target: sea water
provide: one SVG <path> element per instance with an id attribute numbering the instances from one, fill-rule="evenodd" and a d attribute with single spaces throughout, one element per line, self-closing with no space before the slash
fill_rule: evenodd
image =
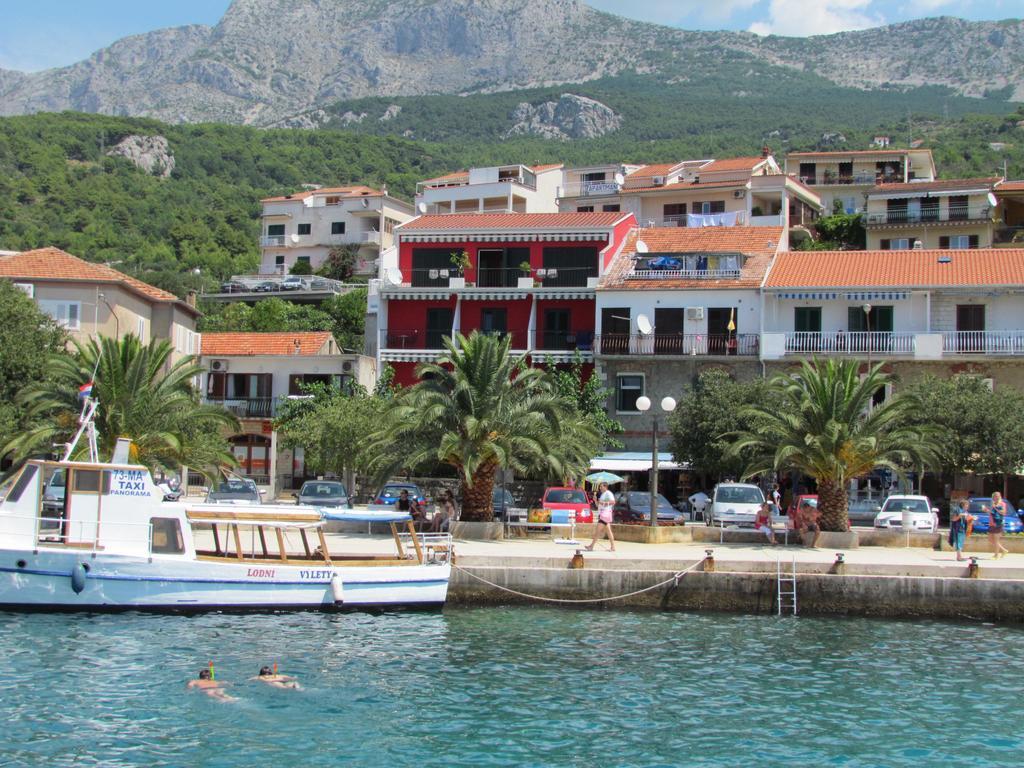
<path id="1" fill-rule="evenodd" d="M 0 614 L 0 765 L 57 766 L 422 766 L 1016 766 L 1024 764 L 1019 690 L 1024 666 L 1024 630 L 986 624 L 517 608 L 447 609 L 442 613 L 203 615 L 196 616 Z M 237 700 L 226 704 L 185 687 L 212 660 L 217 678 Z M 277 664 L 280 673 L 298 676 L 302 690 L 278 690 L 250 680 L 262 665 Z"/>

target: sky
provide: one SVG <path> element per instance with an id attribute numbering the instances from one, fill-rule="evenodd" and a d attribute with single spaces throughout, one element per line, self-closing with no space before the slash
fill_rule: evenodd
<path id="1" fill-rule="evenodd" d="M 804 36 L 864 28 L 933 15 L 954 15 L 970 19 L 999 19 L 1024 16 L 1024 0 L 712 0 L 585 0 L 593 7 L 624 16 L 689 29 L 749 30 L 756 33 Z M 215 24 L 229 4 L 229 0 L 32 0 L 0 0 L 0 68 L 33 71 L 71 64 L 125 36 L 165 27 L 192 24 Z"/>

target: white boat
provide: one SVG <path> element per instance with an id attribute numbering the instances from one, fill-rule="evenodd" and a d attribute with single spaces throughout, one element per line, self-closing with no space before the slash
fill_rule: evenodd
<path id="1" fill-rule="evenodd" d="M 319 510 L 292 506 L 194 504 L 166 501 L 145 467 L 126 464 L 67 461 L 30 461 L 24 466 L 0 507 L 0 607 L 64 610 L 144 609 L 148 610 L 313 609 L 444 605 L 450 575 L 451 539 L 447 534 L 416 534 L 406 515 L 394 512 L 331 511 L 331 519 L 390 523 L 396 551 L 387 555 L 366 553 L 367 537 L 352 538 L 362 551 L 343 553 L 330 551 Z M 63 470 L 66 489 L 62 503 L 42 500 L 50 476 Z M 408 534 L 398 533 L 400 523 L 408 524 Z"/>

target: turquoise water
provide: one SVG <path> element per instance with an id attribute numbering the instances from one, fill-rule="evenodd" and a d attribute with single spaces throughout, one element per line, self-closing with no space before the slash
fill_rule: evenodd
<path id="1" fill-rule="evenodd" d="M 664 613 L 485 608 L 447 610 L 442 614 L 322 614 L 162 616 L 0 614 L 0 766 L 343 766 L 1019 766 L 1023 763 L 1018 686 L 1024 667 L 1024 629 L 990 625 Z M 226 704 L 185 688 L 185 682 L 211 659 L 237 701 Z M 275 663 L 302 680 L 302 691 L 279 691 L 247 680 L 262 665 Z"/>

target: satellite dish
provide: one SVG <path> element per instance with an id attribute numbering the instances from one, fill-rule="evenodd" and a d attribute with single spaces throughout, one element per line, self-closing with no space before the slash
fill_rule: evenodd
<path id="1" fill-rule="evenodd" d="M 615 183 L 619 185 L 623 185 L 625 178 L 622 173 L 615 173 L 614 178 Z"/>
<path id="2" fill-rule="evenodd" d="M 652 324 L 649 318 L 644 314 L 639 314 L 636 319 L 637 328 L 642 335 L 649 336 L 653 330 Z"/>
<path id="3" fill-rule="evenodd" d="M 645 254 L 649 252 L 649 249 L 646 243 L 642 240 L 637 240 L 635 247 L 637 253 Z"/>
<path id="4" fill-rule="evenodd" d="M 998 205 L 998 201 L 993 192 L 988 192 L 987 199 L 990 205 L 990 206 L 994 207 Z"/>
<path id="5" fill-rule="evenodd" d="M 427 206 L 426 203 L 421 201 L 417 205 L 417 211 L 421 214 L 426 214 L 427 210 Z"/>
<path id="6" fill-rule="evenodd" d="M 369 201 L 367 198 L 363 198 L 362 201 L 362 206 L 366 209 L 369 205 Z"/>
<path id="7" fill-rule="evenodd" d="M 400 269 L 396 267 L 386 269 L 385 278 L 387 282 L 393 285 L 401 285 L 403 281 L 403 275 Z"/>
<path id="8" fill-rule="evenodd" d="M 297 234 L 293 233 L 290 237 L 291 242 L 294 243 L 298 243 L 300 240 L 300 236 Z"/>

